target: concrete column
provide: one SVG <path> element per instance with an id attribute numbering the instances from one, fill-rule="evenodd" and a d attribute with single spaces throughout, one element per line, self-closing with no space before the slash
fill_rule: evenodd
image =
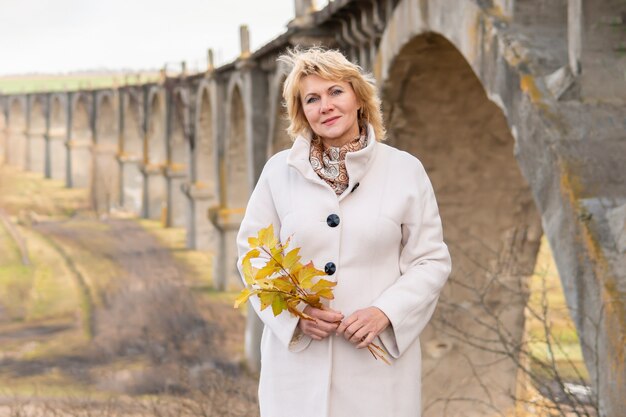
<path id="1" fill-rule="evenodd" d="M 183 190 L 188 200 L 187 217 L 187 247 L 196 250 L 210 250 L 215 253 L 216 249 L 216 235 L 218 232 L 210 221 L 208 217 L 209 210 L 217 208 L 217 196 L 207 187 L 201 183 L 195 183 L 193 184 L 184 184 Z"/>
<path id="2" fill-rule="evenodd" d="M 49 179 L 65 180 L 65 176 L 67 163 L 67 150 L 65 145 L 66 135 L 65 129 L 57 127 L 58 128 L 50 128 L 48 135 L 48 145 L 49 151 L 48 155 L 49 161 Z"/>
<path id="3" fill-rule="evenodd" d="M 581 71 L 581 59 L 582 37 L 582 0 L 568 0 L 568 55 L 570 70 L 573 75 L 579 75 Z"/>
<path id="4" fill-rule="evenodd" d="M 316 10 L 317 10 L 316 1 L 314 0 L 295 0 L 294 3 L 295 18 L 297 19 L 308 15 Z"/>
<path id="5" fill-rule="evenodd" d="M 623 2 L 611 0 L 596 0 L 592 1 L 570 0 L 568 6 L 569 23 L 573 26 L 568 31 L 570 45 L 570 62 L 578 56 L 580 61 L 580 71 L 579 82 L 581 89 L 581 98 L 585 101 L 619 102 L 626 103 L 626 84 L 625 80 L 626 64 L 626 42 L 624 34 L 626 30 L 626 19 L 623 15 L 626 11 Z"/>
<path id="6" fill-rule="evenodd" d="M 44 98 L 31 96 L 29 99 L 29 105 L 30 109 L 29 114 L 28 129 L 26 135 L 28 143 L 27 150 L 28 154 L 26 159 L 27 161 L 27 170 L 43 174 L 45 171 L 46 145 L 46 140 L 47 134 L 46 130 L 47 122 L 47 106 Z"/>
<path id="7" fill-rule="evenodd" d="M 99 213 L 109 213 L 112 208 L 117 205 L 119 200 L 120 166 L 116 158 L 117 148 L 109 144 L 97 144 L 94 146 L 95 180 L 93 186 L 94 201 L 95 205 L 94 209 Z"/>
<path id="8" fill-rule="evenodd" d="M 6 148 L 7 144 L 6 140 L 7 136 L 7 130 L 6 107 L 6 101 L 4 98 L 0 98 L 0 165 L 6 164 Z"/>
<path id="9" fill-rule="evenodd" d="M 167 186 L 163 172 L 163 168 L 159 165 L 144 165 L 141 168 L 143 176 L 143 201 L 142 216 L 149 219 L 160 220 L 165 224 L 166 212 L 166 192 Z"/>
<path id="10" fill-rule="evenodd" d="M 247 25 L 240 25 L 240 58 L 247 58 L 250 54 L 250 35 L 249 30 Z"/>
<path id="11" fill-rule="evenodd" d="M 88 188 L 91 186 L 92 160 L 92 154 L 93 150 L 91 140 L 87 138 L 78 138 L 76 139 L 72 139 L 66 143 L 69 156 L 69 171 L 70 181 L 69 186 L 72 188 Z"/>
<path id="12" fill-rule="evenodd" d="M 167 220 L 166 225 L 169 227 L 186 227 L 186 214 L 187 208 L 186 204 L 187 200 L 182 187 L 187 181 L 187 173 L 174 165 L 170 165 L 164 170 L 167 184 Z"/>
<path id="13" fill-rule="evenodd" d="M 137 215 L 141 215 L 142 205 L 143 181 L 143 173 L 141 169 L 141 156 L 118 155 L 117 159 L 120 171 L 120 204 L 123 209 L 131 212 Z"/>
<path id="14" fill-rule="evenodd" d="M 210 72 L 214 70 L 214 56 L 213 49 L 209 48 L 207 51 L 207 71 Z"/>
<path id="15" fill-rule="evenodd" d="M 509 17 L 513 17 L 514 8 L 515 6 L 515 0 L 494 0 L 494 6 L 496 6 L 503 15 Z"/>

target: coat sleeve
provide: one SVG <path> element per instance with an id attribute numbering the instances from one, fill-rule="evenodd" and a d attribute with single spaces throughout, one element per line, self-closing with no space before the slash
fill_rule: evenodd
<path id="1" fill-rule="evenodd" d="M 271 170 L 267 168 L 271 163 L 268 161 L 249 200 L 237 237 L 238 257 L 237 265 L 241 279 L 245 283 L 242 272 L 242 259 L 250 249 L 247 238 L 257 235 L 259 230 L 273 224 L 275 233 L 279 236 L 281 223 L 274 202 L 270 185 L 271 181 Z M 260 311 L 260 299 L 254 295 L 249 300 L 253 308 L 262 321 L 282 343 L 288 349 L 293 352 L 298 352 L 306 348 L 312 339 L 301 333 L 297 326 L 299 318 L 286 311 L 274 317 L 271 307 Z M 259 268 L 263 266 L 268 258 L 260 257 L 252 260 L 253 265 Z"/>
<path id="2" fill-rule="evenodd" d="M 417 191 L 411 195 L 402 223 L 402 247 L 399 259 L 400 277 L 377 298 L 372 305 L 384 311 L 392 324 L 380 336 L 381 341 L 392 357 L 397 358 L 414 342 L 430 319 L 435 309 L 440 292 L 451 272 L 451 259 L 446 245 L 443 241 L 442 226 L 432 185 L 422 165 L 418 162 L 416 177 L 418 181 Z"/>

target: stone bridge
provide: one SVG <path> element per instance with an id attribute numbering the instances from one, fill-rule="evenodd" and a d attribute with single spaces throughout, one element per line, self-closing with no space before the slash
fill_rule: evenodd
<path id="1" fill-rule="evenodd" d="M 320 44 L 338 48 L 375 75 L 379 85 L 390 144 L 420 157 L 427 169 L 435 187 L 455 268 L 433 325 L 424 332 L 425 416 L 483 416 L 512 414 L 518 389 L 519 349 L 524 347 L 522 335 L 528 276 L 532 273 L 541 235 L 548 235 L 603 416 L 618 416 L 626 410 L 626 105 L 626 6 L 622 0 L 336 0 L 316 11 L 311 0 L 295 0 L 296 16 L 284 33 L 256 51 L 250 51 L 247 30 L 241 27 L 241 56 L 231 63 L 195 74 L 163 74 L 159 82 L 107 89 L 0 96 L 0 161 L 65 182 L 68 187 L 89 187 L 95 210 L 124 209 L 144 218 L 161 219 L 166 226 L 186 227 L 188 247 L 216 253 L 216 284 L 220 289 L 237 284 L 234 239 L 249 195 L 268 156 L 290 145 L 280 94 L 285 73 L 275 59 L 288 46 Z M 247 349 L 252 366 L 255 362 L 258 326 L 250 324 Z"/>

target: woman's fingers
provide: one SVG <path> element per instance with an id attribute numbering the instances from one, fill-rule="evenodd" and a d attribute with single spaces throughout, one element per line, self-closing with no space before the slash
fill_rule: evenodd
<path id="1" fill-rule="evenodd" d="M 312 317 L 331 323 L 336 323 L 341 321 L 345 317 L 340 312 L 333 310 L 329 310 L 313 309 L 311 312 Z"/>
<path id="2" fill-rule="evenodd" d="M 371 332 L 368 327 L 364 326 L 363 326 L 353 333 L 349 340 L 351 343 L 356 344 L 363 342 L 366 338 Z"/>
<path id="3" fill-rule="evenodd" d="M 346 329 L 353 324 L 358 320 L 358 316 L 356 314 L 352 314 L 339 325 L 336 331 L 337 336 L 338 335 L 345 334 Z M 355 330 L 353 332 L 357 330 L 355 328 Z"/>
<path id="4" fill-rule="evenodd" d="M 364 348 L 368 346 L 373 342 L 377 335 L 375 332 L 370 332 L 365 336 L 360 339 L 360 344 L 359 342 L 355 348 L 360 349 Z"/>

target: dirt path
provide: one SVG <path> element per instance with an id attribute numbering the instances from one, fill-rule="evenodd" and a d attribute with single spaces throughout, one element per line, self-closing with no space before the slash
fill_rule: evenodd
<path id="1" fill-rule="evenodd" d="M 51 190 L 44 180 L 0 166 L 0 204 L 27 241 L 34 266 L 15 265 L 21 259 L 9 256 L 10 242 L 0 240 L 0 385 L 0 416 L 75 415 L 130 416 L 173 415 L 256 416 L 256 380 L 240 368 L 245 320 L 231 305 L 229 294 L 217 293 L 198 277 L 197 266 L 184 263 L 177 254 L 184 249 L 173 249 L 134 219 L 97 219 L 84 205 L 83 196 L 69 196 L 56 184 Z M 16 281 L 3 289 L 2 276 L 10 277 Z M 16 279 L 13 270 L 18 270 L 25 278 Z"/>

